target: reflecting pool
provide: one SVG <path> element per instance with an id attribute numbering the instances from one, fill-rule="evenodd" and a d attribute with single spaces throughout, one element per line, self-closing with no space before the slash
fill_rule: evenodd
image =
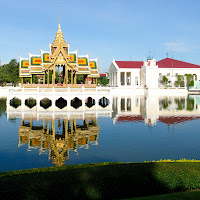
<path id="1" fill-rule="evenodd" d="M 45 98 L 38 103 L 32 97 L 25 99 L 24 104 L 18 96 L 12 99 L 0 99 L 0 171 L 14 170 L 43 167 L 68 165 L 73 164 L 115 161 L 130 162 L 139 162 L 164 159 L 200 159 L 200 135 L 199 131 L 200 117 L 200 96 L 196 95 L 186 96 L 168 96 L 164 97 L 156 96 L 143 96 L 136 95 L 132 96 L 121 96 L 103 97 L 98 100 L 89 97 L 83 101 L 79 98 L 75 98 L 70 102 L 61 97 L 54 102 Z"/>

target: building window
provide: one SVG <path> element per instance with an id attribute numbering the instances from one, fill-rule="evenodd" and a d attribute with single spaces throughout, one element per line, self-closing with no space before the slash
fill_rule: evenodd
<path id="1" fill-rule="evenodd" d="M 125 111 L 125 98 L 122 98 L 121 101 L 121 111 Z"/>
<path id="2" fill-rule="evenodd" d="M 167 73 L 167 76 L 170 76 L 170 73 Z"/>
<path id="3" fill-rule="evenodd" d="M 178 76 L 178 73 L 177 73 L 174 75 Z"/>
<path id="4" fill-rule="evenodd" d="M 162 73 L 159 73 L 159 76 L 162 76 Z"/>
<path id="5" fill-rule="evenodd" d="M 127 111 L 131 111 L 131 98 L 127 98 Z"/>
<path id="6" fill-rule="evenodd" d="M 139 107 L 139 101 L 137 97 L 135 100 L 135 107 Z"/>
<path id="7" fill-rule="evenodd" d="M 124 78 L 125 80 L 124 76 L 126 74 L 123 72 L 121 72 L 121 85 L 125 85 L 125 81 Z"/>
<path id="8" fill-rule="evenodd" d="M 131 72 L 127 72 L 127 85 L 131 85 Z"/>

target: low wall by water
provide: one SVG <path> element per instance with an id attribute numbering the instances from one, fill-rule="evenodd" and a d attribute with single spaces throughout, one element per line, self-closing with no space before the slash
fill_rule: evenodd
<path id="1" fill-rule="evenodd" d="M 73 88 L 83 88 L 81 87 L 90 88 L 96 88 L 96 84 L 67 84 L 69 85 L 63 84 L 55 84 L 53 87 L 53 84 L 48 84 L 50 85 L 46 84 L 24 84 L 22 85 L 24 86 L 20 88 L 38 88 L 36 87 L 45 88 L 68 88 L 68 87 Z"/>

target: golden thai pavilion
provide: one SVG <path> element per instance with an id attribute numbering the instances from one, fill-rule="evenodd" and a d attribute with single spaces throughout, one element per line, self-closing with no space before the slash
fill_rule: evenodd
<path id="1" fill-rule="evenodd" d="M 89 59 L 89 54 L 85 55 L 78 55 L 78 50 L 74 51 L 70 51 L 70 44 L 67 44 L 64 38 L 62 33 L 60 23 L 60 19 L 57 33 L 55 38 L 52 44 L 49 44 L 49 51 L 44 51 L 40 49 L 40 55 L 35 55 L 28 53 L 28 58 L 23 58 L 19 57 L 19 75 L 22 79 L 22 86 L 24 82 L 24 78 L 30 78 L 31 87 L 33 80 L 33 75 L 42 76 L 43 78 L 43 84 L 45 84 L 45 76 L 47 76 L 47 86 L 55 86 L 55 79 L 56 67 L 63 67 L 63 86 L 70 87 L 77 85 L 77 76 L 82 75 L 84 80 L 83 84 L 88 84 L 88 79 L 91 78 L 94 87 L 97 83 L 97 78 L 100 77 L 98 62 L 98 58 L 94 59 Z M 52 76 L 49 76 L 51 72 Z"/>

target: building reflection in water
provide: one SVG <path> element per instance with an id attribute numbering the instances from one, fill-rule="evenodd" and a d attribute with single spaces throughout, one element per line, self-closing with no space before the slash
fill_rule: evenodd
<path id="1" fill-rule="evenodd" d="M 152 126 L 159 122 L 169 125 L 179 124 L 194 119 L 200 118 L 200 96 L 178 96 L 180 97 L 170 96 L 163 97 L 155 96 L 146 96 L 142 95 L 126 96 L 119 96 L 115 97 L 115 95 L 112 100 L 112 107 L 108 106 L 105 107 L 99 106 L 97 110 L 83 111 L 74 111 L 64 112 L 61 108 L 59 112 L 42 111 L 39 109 L 36 111 L 31 108 L 26 108 L 23 106 L 15 108 L 7 104 L 7 118 L 21 118 L 21 125 L 19 128 L 19 147 L 26 144 L 28 145 L 28 151 L 37 149 L 39 154 L 48 154 L 50 159 L 52 159 L 52 163 L 56 166 L 63 166 L 69 158 L 70 151 L 78 152 L 79 148 L 89 148 L 90 145 L 98 145 L 98 140 L 100 132 L 100 128 L 97 124 L 97 116 L 112 117 L 113 123 L 124 122 L 140 122 Z M 106 99 L 102 99 L 102 105 L 106 104 Z"/>
<path id="2" fill-rule="evenodd" d="M 37 121 L 32 118 L 25 119 L 21 119 L 21 125 L 18 132 L 19 138 L 18 145 L 19 147 L 25 144 L 29 145 L 28 146 L 28 151 L 31 151 L 35 149 L 39 149 L 39 154 L 43 154 L 45 153 L 49 155 L 49 159 L 52 159 L 52 163 L 56 166 L 60 166 L 64 165 L 67 159 L 69 159 L 69 155 L 70 151 L 74 151 L 78 154 L 78 148 L 84 148 L 88 149 L 90 145 L 98 145 L 98 139 L 100 131 L 100 127 L 97 124 L 97 117 L 87 117 L 83 120 L 82 118 L 81 120 L 76 118 L 68 120 L 69 119 L 55 119 L 57 120 L 51 119 L 44 119 L 39 126 Z"/>
<path id="3" fill-rule="evenodd" d="M 168 125 L 180 123 L 198 118 L 200 118 L 200 96 L 178 96 L 180 97 L 172 96 L 161 97 L 157 96 L 139 96 L 135 95 L 136 96 L 119 96 L 113 98 L 113 111 L 112 118 L 114 123 L 121 122 L 144 122 L 146 124 L 153 126 L 159 121 L 164 123 Z"/>

